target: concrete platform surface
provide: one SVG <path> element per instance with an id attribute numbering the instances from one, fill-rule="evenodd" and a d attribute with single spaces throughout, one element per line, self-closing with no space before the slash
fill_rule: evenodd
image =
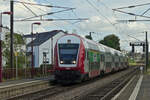
<path id="1" fill-rule="evenodd" d="M 42 80 L 40 81 L 44 80 L 42 81 L 47 80 L 52 80 L 55 78 L 53 77 L 55 76 L 51 75 L 46 77 L 42 77 L 38 78 L 40 77 L 36 78 L 38 77 L 31 79 L 32 78 L 27 79 L 15 80 L 11 80 L 3 82 L 0 83 L 0 89 L 2 87 L 15 85 L 18 84 L 26 83 L 39 81 Z"/>
<path id="2" fill-rule="evenodd" d="M 140 74 L 135 75 L 135 77 L 133 77 L 123 89 L 116 95 L 110 100 L 150 100 L 150 75 L 143 75 L 139 73 Z"/>
<path id="3" fill-rule="evenodd" d="M 136 98 L 136 100 L 150 100 L 150 75 L 144 75 L 142 83 L 140 87 L 140 89 Z"/>

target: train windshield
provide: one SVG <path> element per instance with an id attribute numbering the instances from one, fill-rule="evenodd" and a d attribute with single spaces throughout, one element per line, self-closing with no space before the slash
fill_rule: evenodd
<path id="1" fill-rule="evenodd" d="M 78 52 L 79 44 L 59 44 L 59 54 L 60 64 L 76 64 L 76 61 Z"/>

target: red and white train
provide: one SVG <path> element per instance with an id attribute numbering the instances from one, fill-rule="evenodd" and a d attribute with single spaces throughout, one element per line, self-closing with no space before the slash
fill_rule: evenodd
<path id="1" fill-rule="evenodd" d="M 78 82 L 92 78 L 102 75 L 106 73 L 110 73 L 114 71 L 116 71 L 127 68 L 128 64 L 127 57 L 119 51 L 103 45 L 95 42 L 91 40 L 87 39 L 75 34 L 67 34 L 58 39 L 58 40 L 56 43 L 54 54 L 54 65 L 55 73 L 54 71 L 55 79 L 56 81 L 61 82 Z"/>

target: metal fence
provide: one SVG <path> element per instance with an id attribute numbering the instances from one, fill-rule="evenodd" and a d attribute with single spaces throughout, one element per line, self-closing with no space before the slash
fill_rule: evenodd
<path id="1" fill-rule="evenodd" d="M 17 70 L 14 68 L 3 68 L 2 74 L 3 80 L 9 80 L 20 79 L 31 78 L 31 70 L 33 69 L 29 68 L 17 68 Z M 54 74 L 53 73 L 53 70 L 51 68 L 47 68 L 43 67 L 44 68 L 39 67 L 41 68 L 34 68 L 34 77 L 44 77 L 50 75 Z"/>

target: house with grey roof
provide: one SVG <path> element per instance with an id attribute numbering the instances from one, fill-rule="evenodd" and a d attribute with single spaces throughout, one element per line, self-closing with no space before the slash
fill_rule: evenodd
<path id="1" fill-rule="evenodd" d="M 33 48 L 34 63 L 34 67 L 38 67 L 42 64 L 44 63 L 51 64 L 52 64 L 54 55 L 54 49 L 57 39 L 64 35 L 65 34 L 67 34 L 64 31 L 60 30 L 53 30 L 53 31 L 38 33 L 32 35 L 34 36 L 30 35 L 32 34 L 24 35 L 24 38 L 28 39 L 27 40 L 27 44 L 26 46 L 28 55 L 30 56 L 29 59 L 30 62 L 31 60 L 31 47 L 33 43 Z M 33 36 L 33 42 L 31 40 Z"/>

